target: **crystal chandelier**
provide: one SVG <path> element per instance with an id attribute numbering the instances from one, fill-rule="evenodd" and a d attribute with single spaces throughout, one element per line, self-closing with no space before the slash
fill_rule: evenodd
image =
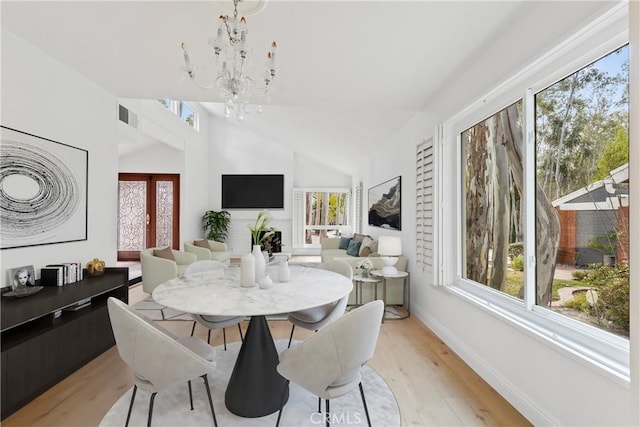
<path id="1" fill-rule="evenodd" d="M 195 66 L 191 63 L 186 44 L 182 42 L 186 73 L 190 79 L 203 89 L 218 89 L 225 104 L 225 117 L 229 118 L 233 112 L 238 120 L 243 120 L 245 114 L 250 112 L 249 103 L 258 103 L 258 112 L 262 111 L 261 101 L 271 93 L 277 69 L 276 58 L 276 41 L 272 42 L 271 47 L 267 54 L 262 74 L 252 78 L 251 65 L 247 59 L 250 55 L 250 48 L 247 42 L 247 24 L 244 16 L 238 19 L 238 4 L 243 0 L 233 0 L 234 8 L 233 16 L 220 15 L 221 22 L 216 37 L 209 40 L 209 44 L 213 55 L 211 62 L 203 66 Z M 205 75 L 206 69 L 214 68 L 215 74 L 209 76 L 209 82 L 205 84 L 199 83 L 201 71 Z"/>

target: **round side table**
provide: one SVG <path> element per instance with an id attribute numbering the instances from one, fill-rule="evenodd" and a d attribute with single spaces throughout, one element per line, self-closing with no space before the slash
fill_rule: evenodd
<path id="1" fill-rule="evenodd" d="M 400 271 L 394 274 L 386 274 L 381 270 L 373 270 L 368 273 L 374 277 L 378 278 L 383 283 L 383 295 L 382 299 L 385 306 L 385 315 L 383 315 L 383 323 L 385 319 L 392 320 L 398 320 L 406 318 L 410 316 L 410 276 L 408 272 Z M 406 315 L 397 317 L 386 317 L 387 309 L 387 279 L 392 279 L 394 278 L 398 278 L 403 280 L 403 306 L 406 311 Z"/>
<path id="2" fill-rule="evenodd" d="M 377 295 L 377 284 L 382 281 L 380 277 L 370 275 L 366 277 L 359 275 L 354 275 L 352 279 L 354 283 L 355 287 L 356 296 L 355 297 L 355 305 L 358 306 L 362 305 L 362 283 L 370 283 L 374 284 L 374 299 L 378 300 Z"/>

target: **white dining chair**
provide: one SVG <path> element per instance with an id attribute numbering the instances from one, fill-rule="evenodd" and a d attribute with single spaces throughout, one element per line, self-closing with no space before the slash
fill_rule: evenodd
<path id="1" fill-rule="evenodd" d="M 147 423 L 151 427 L 154 402 L 157 393 L 168 388 L 184 382 L 188 382 L 191 409 L 193 410 L 193 403 L 191 381 L 199 377 L 203 379 L 214 423 L 217 427 L 217 421 L 213 405 L 207 374 L 214 372 L 216 366 L 214 349 L 195 336 L 178 338 L 149 319 L 143 316 L 119 299 L 110 297 L 107 302 L 109 315 L 119 355 L 134 372 L 134 385 L 125 426 L 129 424 L 137 390 L 139 388 L 151 393 Z"/>
<path id="2" fill-rule="evenodd" d="M 290 347 L 296 325 L 308 330 L 312 330 L 316 331 L 343 315 L 347 305 L 349 294 L 337 301 L 320 306 L 294 312 L 288 313 L 288 319 L 292 324 L 288 347 Z M 348 263 L 341 261 L 332 260 L 321 263 L 320 268 L 338 273 L 352 280 L 353 276 L 353 269 Z"/>
<path id="3" fill-rule="evenodd" d="M 362 382 L 362 368 L 374 355 L 385 304 L 380 300 L 375 300 L 351 311 L 328 325 L 294 348 L 287 349 L 280 353 L 277 370 L 287 381 L 276 425 L 278 426 L 283 413 L 284 401 L 289 381 L 297 384 L 320 398 L 318 412 L 321 412 L 321 399 L 325 399 L 326 406 L 324 418 L 328 427 L 330 418 L 330 400 L 343 396 L 358 386 L 369 427 L 371 423 Z"/>
<path id="4" fill-rule="evenodd" d="M 222 329 L 223 333 L 223 338 L 224 350 L 227 350 L 226 341 L 226 332 L 225 328 L 237 324 L 240 335 L 241 341 L 243 341 L 242 329 L 240 324 L 245 318 L 241 316 L 216 316 L 195 314 L 191 314 L 191 316 L 194 320 L 191 333 L 191 337 L 194 335 L 196 323 L 208 328 L 208 334 L 207 341 L 210 345 L 211 329 Z M 204 272 L 226 268 L 226 265 L 220 262 L 212 260 L 201 260 L 191 264 L 184 270 L 184 277 L 187 278 L 192 275 Z"/>

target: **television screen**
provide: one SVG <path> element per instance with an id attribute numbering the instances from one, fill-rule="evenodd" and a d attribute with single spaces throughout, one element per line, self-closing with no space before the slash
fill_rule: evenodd
<path id="1" fill-rule="evenodd" d="M 222 175 L 222 209 L 235 209 L 252 208 L 263 209 L 284 208 L 284 175 Z"/>

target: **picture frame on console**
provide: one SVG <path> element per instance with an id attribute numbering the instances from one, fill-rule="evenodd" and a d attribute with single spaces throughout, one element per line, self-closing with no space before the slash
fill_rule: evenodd
<path id="1" fill-rule="evenodd" d="M 401 230 L 401 175 L 389 180 L 368 189 L 368 224 L 386 229 Z"/>
<path id="2" fill-rule="evenodd" d="M 89 151 L 4 126 L 0 126 L 0 139 L 2 147 L 0 151 L 0 165 L 3 171 L 0 177 L 0 218 L 2 225 L 0 232 L 0 249 L 6 249 L 69 242 L 87 240 L 88 160 Z"/>
<path id="3" fill-rule="evenodd" d="M 13 290 L 35 286 L 35 271 L 33 265 L 28 265 L 20 267 L 13 268 L 8 270 L 8 280 L 11 285 L 11 289 Z"/>

